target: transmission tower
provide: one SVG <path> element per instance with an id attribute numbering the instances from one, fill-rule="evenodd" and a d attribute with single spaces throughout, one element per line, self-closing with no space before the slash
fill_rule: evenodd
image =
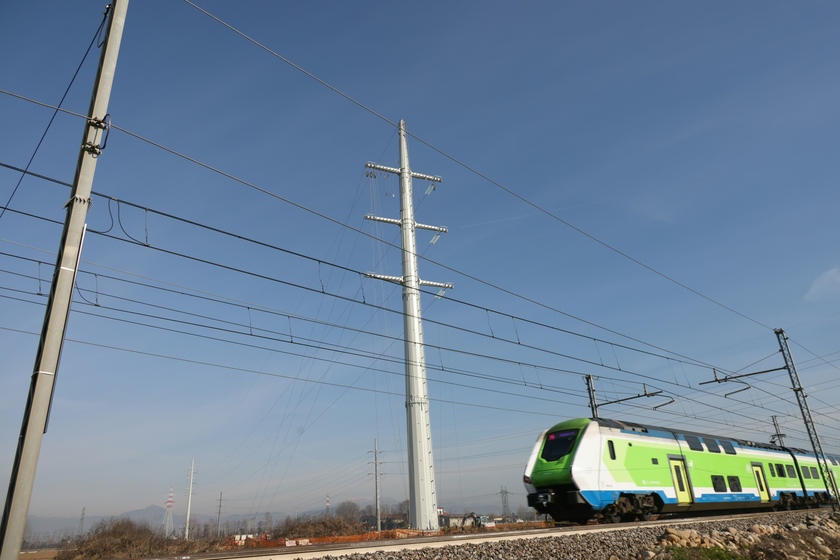
<path id="1" fill-rule="evenodd" d="M 508 499 L 509 493 L 506 488 L 503 486 L 500 493 L 502 498 L 502 504 L 503 506 L 502 515 L 505 519 L 509 519 L 511 516 Z"/>
<path id="2" fill-rule="evenodd" d="M 84 532 L 85 507 L 83 505 L 83 507 L 80 518 L 78 532 L 78 536 L 82 536 Z"/>
<path id="3" fill-rule="evenodd" d="M 325 517 L 329 518 L 331 516 L 330 505 L 330 499 L 329 495 L 326 496 Z"/>
<path id="4" fill-rule="evenodd" d="M 222 501 L 222 492 L 220 492 L 217 521 L 217 529 L 216 534 L 217 538 L 219 538 L 221 533 L 221 523 Z"/>
<path id="5" fill-rule="evenodd" d="M 403 291 L 404 341 L 405 361 L 407 436 L 409 479 L 409 528 L 425 531 L 439 531 L 431 432 L 431 426 L 422 328 L 420 286 L 438 287 L 442 290 L 453 288 L 452 284 L 420 280 L 418 271 L 415 229 L 433 230 L 438 234 L 447 232 L 447 228 L 416 223 L 414 217 L 412 178 L 439 184 L 442 178 L 414 172 L 410 169 L 405 121 L 401 120 L 399 124 L 400 154 L 400 168 L 393 168 L 371 163 L 366 164 L 367 168 L 400 175 L 400 208 L 401 220 L 367 215 L 366 219 L 397 225 L 401 228 L 402 276 L 388 276 L 370 273 L 365 276 L 401 284 Z M 427 192 L 433 190 L 432 184 Z"/>
<path id="6" fill-rule="evenodd" d="M 170 487 L 165 509 L 165 513 L 163 521 L 163 529 L 165 538 L 169 539 L 175 536 L 173 520 L 173 513 L 174 497 L 173 488 Z"/>

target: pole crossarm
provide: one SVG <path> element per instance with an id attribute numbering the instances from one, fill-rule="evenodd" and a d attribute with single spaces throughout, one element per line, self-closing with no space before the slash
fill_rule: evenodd
<path id="1" fill-rule="evenodd" d="M 404 284 L 404 278 L 401 276 L 393 276 L 385 275 L 374 273 L 365 273 L 365 277 L 368 278 L 377 279 L 395 283 L 400 284 Z"/>
<path id="2" fill-rule="evenodd" d="M 722 383 L 737 380 L 741 378 L 779 371 L 786 370 L 786 367 L 782 366 L 783 367 L 773 368 L 756 372 L 749 373 L 731 376 L 725 376 L 721 378 L 718 377 L 716 369 L 713 369 L 713 373 L 714 379 L 708 381 L 700 382 L 699 385 L 704 385 L 712 383 Z"/>
<path id="3" fill-rule="evenodd" d="M 427 225 L 415 222 L 415 228 L 434 231 L 442 233 L 448 233 L 448 228 L 444 226 L 439 226 Z"/>
<path id="4" fill-rule="evenodd" d="M 453 289 L 454 285 L 451 283 L 444 283 L 419 279 L 419 284 L 422 286 L 426 286 L 435 287 L 443 289 Z"/>
<path id="5" fill-rule="evenodd" d="M 651 397 L 659 395 L 663 393 L 663 391 L 658 391 L 651 393 L 647 391 L 646 385 L 643 384 L 644 392 L 640 394 L 633 396 L 628 397 L 600 403 L 599 407 L 601 406 L 619 403 L 640 398 Z"/>
<path id="6" fill-rule="evenodd" d="M 646 384 L 643 384 L 643 392 L 637 395 L 600 403 L 598 403 L 593 381 L 593 376 L 589 374 L 584 377 L 589 397 L 589 403 L 593 418 L 599 418 L 599 407 L 601 406 L 619 403 L 640 398 L 644 398 L 657 396 L 663 394 L 662 390 L 651 392 L 647 390 Z M 670 400 L 653 407 L 654 410 L 672 403 L 676 400 L 672 397 L 668 396 Z"/>
<path id="7" fill-rule="evenodd" d="M 390 167 L 368 162 L 364 167 L 398 175 L 401 174 L 402 170 L 398 168 Z M 443 179 L 439 176 L 434 176 L 411 171 L 410 173 L 411 177 L 436 183 L 441 183 Z"/>
<path id="8" fill-rule="evenodd" d="M 382 217 L 370 214 L 366 214 L 364 219 L 386 223 L 393 225 L 402 226 L 402 221 L 398 219 L 392 218 Z M 417 229 L 421 229 L 434 231 L 442 233 L 448 233 L 448 228 L 444 226 L 440 226 L 428 225 L 415 222 L 413 226 Z"/>
<path id="9" fill-rule="evenodd" d="M 383 217 L 376 216 L 371 214 L 367 214 L 363 219 L 374 221 L 382 222 L 394 225 L 401 226 L 402 222 L 398 219 Z"/>

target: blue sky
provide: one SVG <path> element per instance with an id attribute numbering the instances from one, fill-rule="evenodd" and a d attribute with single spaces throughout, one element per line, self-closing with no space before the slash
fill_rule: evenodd
<path id="1" fill-rule="evenodd" d="M 130 5 L 110 108 L 114 128 L 97 166 L 88 236 L 30 513 L 43 516 L 108 515 L 164 502 L 170 485 L 182 514 L 189 461 L 196 460 L 195 512 L 213 515 L 222 492 L 224 514 L 301 513 L 350 499 L 365 505 L 374 498 L 372 445 L 381 449 L 383 496 L 393 502 L 407 497 L 400 291 L 358 273 L 400 274 L 396 229 L 364 220 L 364 214 L 399 216 L 396 177 L 365 177 L 364 162 L 399 165 L 394 123 L 407 120 L 412 170 L 444 177 L 433 193 L 415 181 L 416 221 L 450 228 L 434 246 L 429 232 L 418 233 L 421 278 L 456 284 L 443 299 L 423 298 L 439 503 L 452 511 L 501 508 L 500 488 L 510 491 L 513 510 L 526 502 L 520 476 L 535 436 L 557 420 L 590 415 L 583 375 L 592 374 L 600 403 L 656 390 L 663 396 L 601 407 L 602 416 L 768 441 L 776 414 L 791 445 L 809 446 L 785 371 L 754 377 L 745 384 L 698 385 L 718 371 L 732 375 L 782 366 L 773 327 L 786 329 L 825 448 L 840 453 L 840 386 L 835 363 L 840 302 L 837 209 L 840 54 L 836 47 L 838 6 L 829 2 L 583 3 L 194 2 L 254 41 L 238 35 L 185 1 L 137 0 Z M 67 187 L 25 176 L 0 221 L 0 480 L 8 481 L 60 232 Z M 0 110 L 0 164 L 25 168 L 53 112 L 24 98 L 53 106 L 60 100 L 101 20 L 102 2 L 4 3 L 0 9 L 0 90 Z M 59 112 L 29 170 L 59 181 L 72 181 L 83 120 Z M 87 110 L 98 50 L 84 64 L 62 108 L 77 114 Z M 5 206 L 22 175 L 1 167 L 0 198 Z"/>

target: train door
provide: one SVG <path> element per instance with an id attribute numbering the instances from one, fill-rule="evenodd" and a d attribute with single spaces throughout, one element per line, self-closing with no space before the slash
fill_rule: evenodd
<path id="1" fill-rule="evenodd" d="M 688 483 L 685 466 L 685 461 L 682 459 L 669 458 L 670 468 L 676 491 L 677 500 L 678 504 L 688 504 L 692 502 L 692 498 Z"/>
<path id="2" fill-rule="evenodd" d="M 756 482 L 761 502 L 768 502 L 770 498 L 769 492 L 761 465 L 759 464 L 752 464 L 752 468 Z"/>

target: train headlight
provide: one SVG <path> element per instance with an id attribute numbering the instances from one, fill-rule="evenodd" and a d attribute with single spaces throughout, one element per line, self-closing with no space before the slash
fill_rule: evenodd
<path id="1" fill-rule="evenodd" d="M 524 483 L 529 484 L 531 483 L 531 479 L 530 476 L 526 475 L 524 475 L 523 478 Z"/>

